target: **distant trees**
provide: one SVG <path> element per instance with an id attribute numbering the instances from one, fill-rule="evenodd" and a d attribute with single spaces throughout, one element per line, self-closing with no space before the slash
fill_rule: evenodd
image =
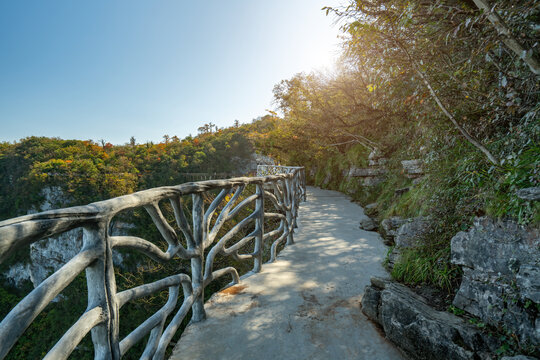
<path id="1" fill-rule="evenodd" d="M 219 131 L 217 125 L 214 124 L 210 122 L 210 123 L 204 125 L 198 128 L 198 132 L 200 135 L 209 134 Z"/>
<path id="2" fill-rule="evenodd" d="M 172 185 L 187 181 L 181 174 L 188 172 L 235 172 L 242 163 L 249 160 L 254 150 L 248 135 L 249 130 L 243 127 L 226 129 L 218 131 L 216 125 L 208 124 L 208 132 L 194 138 L 188 137 L 182 140 L 175 136 L 171 137 L 165 134 L 163 143 L 137 145 L 133 136 L 128 144 L 123 146 L 115 146 L 102 140 L 97 143 L 91 141 L 65 140 L 55 138 L 29 137 L 13 144 L 0 143 L 0 219 L 21 215 L 32 207 L 41 204 L 42 188 L 51 186 L 60 187 L 64 192 L 71 205 L 87 203 L 133 192 L 141 189 L 165 185 Z"/>

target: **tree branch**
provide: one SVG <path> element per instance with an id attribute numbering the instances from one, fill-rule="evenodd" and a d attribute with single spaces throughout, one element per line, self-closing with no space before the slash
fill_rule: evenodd
<path id="1" fill-rule="evenodd" d="M 503 43 L 522 59 L 528 66 L 533 73 L 540 76 L 540 62 L 534 55 L 532 49 L 526 49 L 512 34 L 509 28 L 504 21 L 493 8 L 492 8 L 487 0 L 472 0 L 478 8 L 484 11 L 488 19 L 493 25 L 500 35 L 502 35 L 502 39 Z"/>
<path id="2" fill-rule="evenodd" d="M 394 39 L 397 45 L 404 51 L 411 63 L 415 71 L 420 77 L 428 89 L 433 99 L 434 99 L 438 106 L 444 114 L 454 125 L 469 142 L 478 149 L 485 154 L 489 161 L 498 166 L 500 165 L 499 161 L 494 157 L 488 149 L 481 144 L 475 139 L 459 124 L 455 118 L 446 108 L 436 93 L 428 80 L 427 76 L 419 69 L 418 65 L 414 59 L 407 50 L 405 46 L 398 40 Z"/>

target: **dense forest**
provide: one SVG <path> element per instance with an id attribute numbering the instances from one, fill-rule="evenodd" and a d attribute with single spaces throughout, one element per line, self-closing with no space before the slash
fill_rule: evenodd
<path id="1" fill-rule="evenodd" d="M 540 64 L 538 60 L 540 41 L 540 8 L 537 1 L 497 1 L 494 11 L 484 0 L 399 1 L 359 0 L 338 8 L 325 8 L 327 15 L 335 17 L 343 31 L 343 49 L 339 65 L 331 72 L 298 74 L 277 84 L 274 89 L 276 111 L 247 124 L 218 129 L 210 124 L 203 126 L 197 136 L 184 138 L 164 136 L 162 143 L 137 144 L 135 139 L 122 146 L 101 142 L 30 137 L 15 143 L 0 143 L 0 220 L 21 215 L 41 206 L 44 187 L 59 187 L 66 196 L 61 206 L 83 204 L 148 188 L 185 182 L 185 173 L 237 173 L 246 167 L 255 151 L 270 156 L 282 164 L 306 166 L 309 184 L 345 192 L 362 205 L 377 203 L 368 213 L 380 220 L 395 215 L 404 217 L 429 216 L 433 220 L 421 246 L 407 250 L 391 272 L 395 279 L 408 284 L 428 284 L 446 293 L 454 293 L 461 277 L 460 268 L 450 263 L 450 240 L 457 232 L 468 228 L 475 217 L 487 215 L 496 218 L 512 219 L 525 226 L 538 227 L 540 223 L 540 203 L 517 196 L 517 190 L 540 186 Z M 369 154 L 386 159 L 384 179 L 373 186 L 366 186 L 347 174 L 350 168 L 367 168 Z M 414 182 L 402 172 L 401 160 L 420 159 L 426 175 Z M 3 290 L 2 297 L 13 297 Z"/>
<path id="2" fill-rule="evenodd" d="M 212 124 L 207 124 L 199 129 L 199 134 L 194 137 L 189 136 L 181 140 L 177 137 L 165 135 L 162 143 L 137 144 L 134 138 L 126 145 L 113 145 L 103 141 L 99 142 L 39 137 L 29 137 L 14 143 L 0 143 L 0 219 L 23 215 L 29 210 L 38 209 L 44 199 L 43 189 L 54 187 L 60 189 L 64 195 L 58 204 L 49 204 L 54 207 L 86 204 L 91 202 L 131 193 L 138 190 L 160 186 L 177 184 L 193 180 L 185 174 L 196 173 L 205 173 L 240 174 L 244 168 L 248 168 L 254 151 L 250 137 L 252 133 L 257 133 L 258 120 L 252 124 L 224 129 L 218 129 Z"/>
<path id="3" fill-rule="evenodd" d="M 423 247 L 402 258 L 406 263 L 396 267 L 393 276 L 408 283 L 430 283 L 450 291 L 454 289 L 460 274 L 449 262 L 450 239 L 456 232 L 468 228 L 475 216 L 488 215 L 497 218 L 512 218 L 522 224 L 539 225 L 539 202 L 519 198 L 515 193 L 520 189 L 538 186 L 540 182 L 540 90 L 538 59 L 540 9 L 536 1 L 497 1 L 495 14 L 479 7 L 484 1 L 352 1 L 346 8 L 325 8 L 329 15 L 334 14 L 342 25 L 344 36 L 342 60 L 339 68 L 331 73 L 299 74 L 276 85 L 274 89 L 275 100 L 283 115 L 275 129 L 267 134 L 263 149 L 284 162 L 301 164 L 307 167 L 314 184 L 348 192 L 363 205 L 375 202 L 379 205 L 371 211 L 382 219 L 394 215 L 409 217 L 428 214 L 435 220 Z M 367 167 L 369 154 L 374 152 L 387 159 L 385 180 L 373 187 L 364 187 L 355 179 L 344 175 L 352 166 Z M 405 176 L 400 161 L 421 158 L 427 175 L 417 184 Z M 411 188 L 408 192 L 397 196 L 396 189 Z M 509 43 L 519 45 L 523 52 L 518 52 Z"/>

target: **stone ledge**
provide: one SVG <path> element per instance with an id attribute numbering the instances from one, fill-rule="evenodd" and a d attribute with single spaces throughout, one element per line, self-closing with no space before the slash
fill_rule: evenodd
<path id="1" fill-rule="evenodd" d="M 492 359 L 493 353 L 500 347 L 499 340 L 484 333 L 461 318 L 447 312 L 438 311 L 429 306 L 424 299 L 406 287 L 389 280 L 374 277 L 366 288 L 362 301 L 362 311 L 369 318 L 381 326 L 387 338 L 398 346 L 406 354 L 414 359 L 428 360 L 433 359 L 457 359 L 462 360 L 480 359 L 484 360 Z"/>

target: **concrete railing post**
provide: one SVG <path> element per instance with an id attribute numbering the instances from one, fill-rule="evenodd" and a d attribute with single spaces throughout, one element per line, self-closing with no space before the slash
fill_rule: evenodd
<path id="1" fill-rule="evenodd" d="M 290 245 L 294 244 L 294 239 L 293 235 L 294 229 L 294 215 L 293 202 L 292 200 L 294 196 L 293 192 L 292 183 L 293 179 L 287 178 L 284 182 L 284 186 L 283 190 L 284 194 L 284 200 L 286 203 L 287 208 L 286 213 L 286 218 L 288 229 L 287 242 L 285 244 Z"/>
<path id="2" fill-rule="evenodd" d="M 106 321 L 98 325 L 91 330 L 91 334 L 94 345 L 94 359 L 120 359 L 119 340 L 118 342 L 119 330 L 119 310 L 116 301 L 116 287 L 112 257 L 112 251 L 107 240 L 107 234 L 108 222 L 102 221 L 84 227 L 83 232 L 83 248 L 98 248 L 102 255 L 93 264 L 86 268 L 86 272 L 88 295 L 88 309 L 100 306 L 106 316 Z"/>
<path id="3" fill-rule="evenodd" d="M 264 236 L 264 191 L 263 184 L 256 184 L 256 192 L 257 198 L 255 202 L 255 210 L 258 214 L 255 220 L 255 228 L 257 233 L 255 237 L 254 252 L 254 261 L 253 272 L 260 272 L 262 265 L 262 258 L 264 246 L 263 242 Z"/>
<path id="4" fill-rule="evenodd" d="M 204 203 L 202 195 L 200 193 L 192 194 L 193 205 L 192 209 L 193 231 L 193 242 L 194 248 L 198 254 L 197 256 L 191 259 L 192 281 L 192 285 L 194 294 L 199 294 L 193 303 L 192 312 L 192 322 L 198 322 L 204 320 L 206 317 L 204 306 L 204 253 L 204 223 Z"/>

